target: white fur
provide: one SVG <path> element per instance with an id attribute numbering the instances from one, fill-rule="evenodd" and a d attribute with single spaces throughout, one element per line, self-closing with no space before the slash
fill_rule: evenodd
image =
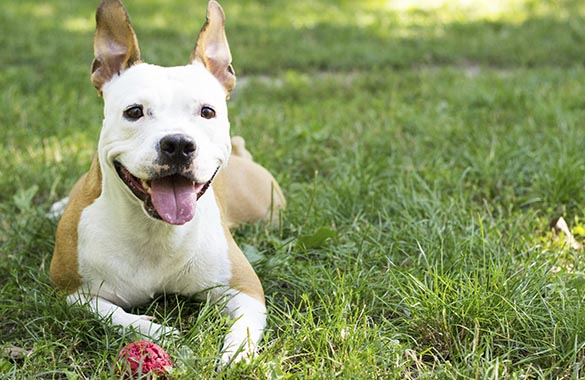
<path id="1" fill-rule="evenodd" d="M 100 163 L 114 170 L 110 163 L 117 159 L 134 175 L 140 178 L 148 177 L 157 157 L 156 146 L 162 137 L 171 134 L 180 133 L 190 137 L 195 141 L 197 148 L 197 159 L 193 171 L 199 183 L 208 181 L 218 167 L 228 160 L 231 149 L 228 116 L 225 91 L 214 76 L 199 62 L 190 65 L 168 68 L 144 63 L 133 66 L 104 85 L 103 89 L 104 103 L 104 120 L 98 148 Z M 123 110 L 134 104 L 144 105 L 144 117 L 137 121 L 128 121 L 123 116 Z M 216 111 L 216 117 L 210 120 L 199 117 L 200 108 L 205 105 L 210 106 Z"/>
<path id="2" fill-rule="evenodd" d="M 101 296 L 126 308 L 142 304 L 162 293 L 178 293 L 190 295 L 218 286 L 227 285 L 231 276 L 231 265 L 229 260 L 227 243 L 221 223 L 219 211 L 211 188 L 198 202 L 194 219 L 182 226 L 173 226 L 147 217 L 139 204 L 129 204 L 118 187 L 105 192 L 91 205 L 83 211 L 79 225 L 79 271 L 86 287 L 92 294 Z"/>
<path id="3" fill-rule="evenodd" d="M 224 341 L 222 360 L 223 363 L 236 362 L 248 358 L 256 352 L 257 344 L 260 340 L 266 325 L 266 310 L 264 304 L 254 298 L 242 293 L 234 293 L 229 299 L 226 304 L 225 311 L 234 321 L 232 326 Z"/>
<path id="4" fill-rule="evenodd" d="M 177 333 L 174 329 L 154 323 L 151 317 L 131 314 L 123 310 L 149 301 L 158 294 L 167 293 L 209 296 L 212 301 L 220 302 L 229 296 L 223 311 L 235 321 L 225 340 L 222 359 L 223 363 L 245 359 L 254 353 L 265 326 L 265 307 L 260 301 L 229 288 L 232 270 L 228 252 L 228 244 L 212 187 L 197 202 L 194 219 L 181 226 L 174 226 L 148 216 L 139 201 L 118 176 L 113 165 L 114 160 L 120 161 L 134 176 L 146 178 L 157 157 L 156 147 L 161 137 L 169 134 L 180 133 L 191 137 L 197 146 L 197 156 L 190 170 L 199 183 L 208 181 L 216 169 L 227 161 L 231 149 L 225 91 L 217 80 L 199 63 L 186 66 L 166 68 L 145 64 L 133 66 L 108 82 L 103 88 L 105 106 L 103 127 L 98 146 L 98 151 L 102 173 L 102 187 L 100 196 L 82 212 L 78 227 L 78 254 L 79 272 L 83 283 L 82 287 L 68 298 L 69 303 L 83 303 L 115 325 L 134 329 L 141 334 L 153 337 Z M 145 116 L 138 121 L 128 121 L 123 116 L 124 109 L 135 104 L 143 104 Z M 216 117 L 210 120 L 202 118 L 198 113 L 202 105 L 211 106 L 216 112 Z"/>

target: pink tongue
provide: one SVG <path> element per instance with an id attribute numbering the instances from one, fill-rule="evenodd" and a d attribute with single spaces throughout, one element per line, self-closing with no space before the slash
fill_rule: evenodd
<path id="1" fill-rule="evenodd" d="M 186 178 L 178 175 L 174 175 L 154 180 L 151 183 L 151 196 L 153 205 L 161 218 L 169 224 L 180 225 L 187 223 L 193 218 L 197 199 L 197 194 L 193 183 Z"/>

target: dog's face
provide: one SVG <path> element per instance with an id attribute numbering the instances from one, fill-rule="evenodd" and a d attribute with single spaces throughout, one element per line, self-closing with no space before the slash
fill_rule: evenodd
<path id="1" fill-rule="evenodd" d="M 102 89 L 104 98 L 104 122 L 99 144 L 100 162 L 116 172 L 120 180 L 118 185 L 127 187 L 135 198 L 144 205 L 145 211 L 152 217 L 161 219 L 172 224 L 183 224 L 193 217 L 196 201 L 206 189 L 217 171 L 228 159 L 231 148 L 225 90 L 215 77 L 200 63 L 185 66 L 168 68 L 138 63 L 104 85 Z"/>
<path id="2" fill-rule="evenodd" d="M 196 201 L 204 194 L 218 170 L 228 159 L 231 149 L 226 100 L 236 81 L 223 25 L 223 11 L 214 0 L 209 1 L 207 21 L 201 32 L 189 65 L 168 68 L 142 63 L 135 35 L 124 8 L 118 0 L 102 0 L 98 9 L 96 34 L 94 42 L 95 58 L 92 67 L 92 82 L 104 96 L 104 119 L 98 150 L 104 176 L 117 178 L 107 183 L 122 187 L 133 202 L 139 202 L 150 217 L 177 225 L 189 222 L 194 217 Z"/>

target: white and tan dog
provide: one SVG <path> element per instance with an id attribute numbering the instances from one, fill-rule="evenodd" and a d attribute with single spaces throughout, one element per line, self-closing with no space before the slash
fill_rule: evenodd
<path id="1" fill-rule="evenodd" d="M 69 195 L 68 203 L 58 226 L 50 272 L 53 284 L 67 292 L 69 303 L 83 303 L 118 327 L 133 328 L 141 334 L 155 338 L 176 333 L 174 329 L 154 323 L 149 316 L 130 314 L 127 309 L 147 302 L 157 295 L 172 293 L 201 296 L 225 304 L 224 312 L 234 320 L 223 346 L 223 363 L 244 359 L 253 354 L 264 330 L 266 321 L 263 289 L 254 271 L 234 241 L 228 228 L 246 222 L 272 218 L 276 210 L 284 208 L 284 197 L 273 177 L 262 167 L 253 162 L 239 139 L 230 140 L 226 101 L 236 82 L 224 28 L 224 12 L 215 0 L 209 0 L 206 19 L 188 65 L 168 68 L 142 63 L 136 37 L 124 7 L 119 0 L 102 0 L 98 8 L 91 81 L 104 98 L 104 119 L 96 156 L 87 174 L 79 180 Z"/>

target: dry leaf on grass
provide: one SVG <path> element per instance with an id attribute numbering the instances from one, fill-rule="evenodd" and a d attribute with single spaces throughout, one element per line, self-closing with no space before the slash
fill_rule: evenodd
<path id="1" fill-rule="evenodd" d="M 563 234 L 565 237 L 567 242 L 572 249 L 581 250 L 583 247 L 581 243 L 577 242 L 570 230 L 566 222 L 562 216 L 552 222 L 551 225 L 554 231 L 558 235 Z"/>

